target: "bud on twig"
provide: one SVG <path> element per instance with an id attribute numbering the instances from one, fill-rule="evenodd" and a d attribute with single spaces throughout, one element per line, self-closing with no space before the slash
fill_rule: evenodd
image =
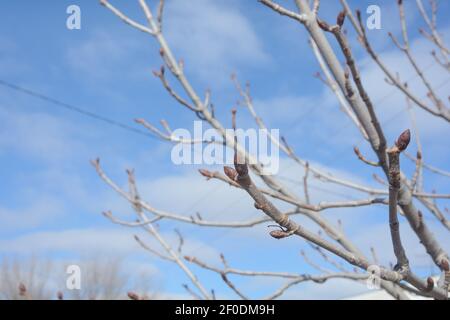
<path id="1" fill-rule="evenodd" d="M 128 292 L 127 294 L 130 299 L 133 300 L 141 300 L 139 295 L 133 292 Z"/>
<path id="2" fill-rule="evenodd" d="M 276 239 L 281 239 L 286 237 L 290 235 L 286 232 L 281 230 L 273 230 L 269 233 L 270 235 L 271 236 Z"/>
<path id="3" fill-rule="evenodd" d="M 400 135 L 395 143 L 400 152 L 404 151 L 407 147 L 410 141 L 410 131 L 411 130 L 407 129 Z"/>
<path id="4" fill-rule="evenodd" d="M 200 169 L 198 170 L 200 174 L 208 179 L 213 178 L 213 173 L 210 171 L 206 169 Z"/>
<path id="5" fill-rule="evenodd" d="M 238 174 L 236 170 L 228 166 L 224 166 L 224 172 L 227 176 L 229 178 L 234 181 L 236 181 Z"/>
<path id="6" fill-rule="evenodd" d="M 337 25 L 341 28 L 344 23 L 346 15 L 345 11 L 344 10 L 340 12 L 337 17 Z"/>
<path id="7" fill-rule="evenodd" d="M 316 20 L 320 28 L 325 31 L 330 31 L 330 27 L 329 24 L 322 20 L 318 18 Z"/>

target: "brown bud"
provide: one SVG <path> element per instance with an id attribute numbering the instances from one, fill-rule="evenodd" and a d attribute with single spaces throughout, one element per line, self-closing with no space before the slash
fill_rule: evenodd
<path id="1" fill-rule="evenodd" d="M 59 300 L 63 300 L 64 298 L 63 293 L 60 291 L 58 291 L 57 294 L 57 299 Z"/>
<path id="2" fill-rule="evenodd" d="M 134 292 L 131 292 L 131 291 L 127 293 L 128 297 L 132 300 L 140 300 L 140 299 L 139 295 Z"/>
<path id="3" fill-rule="evenodd" d="M 318 18 L 316 20 L 320 28 L 325 31 L 330 31 L 330 26 L 324 21 Z"/>
<path id="4" fill-rule="evenodd" d="M 281 239 L 287 237 L 288 235 L 285 231 L 279 230 L 274 230 L 269 233 L 270 235 L 271 236 L 276 239 Z"/>
<path id="5" fill-rule="evenodd" d="M 208 178 L 208 179 L 213 177 L 212 172 L 206 169 L 200 169 L 198 170 L 200 174 L 207 178 Z"/>
<path id="6" fill-rule="evenodd" d="M 228 166 L 224 166 L 224 172 L 227 176 L 229 178 L 234 181 L 236 180 L 238 174 L 236 170 Z"/>
<path id="7" fill-rule="evenodd" d="M 340 12 L 337 17 L 337 25 L 341 28 L 344 23 L 346 15 L 345 11 L 344 10 Z"/>
<path id="8" fill-rule="evenodd" d="M 400 152 L 405 150 L 407 147 L 410 141 L 410 131 L 411 130 L 407 129 L 400 135 L 395 143 Z"/>

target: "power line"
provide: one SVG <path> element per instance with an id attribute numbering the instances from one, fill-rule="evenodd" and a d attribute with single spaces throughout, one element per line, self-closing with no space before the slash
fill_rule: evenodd
<path id="1" fill-rule="evenodd" d="M 155 139 L 159 140 L 158 138 L 151 134 L 141 130 L 133 127 L 129 125 L 87 110 L 83 108 L 64 102 L 46 95 L 23 87 L 0 79 L 0 85 L 6 88 L 25 94 L 52 104 L 65 109 L 82 115 L 107 124 L 113 126 L 120 128 L 124 130 Z"/>

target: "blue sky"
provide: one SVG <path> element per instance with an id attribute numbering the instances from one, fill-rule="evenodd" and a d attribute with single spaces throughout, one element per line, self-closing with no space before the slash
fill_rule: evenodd
<path id="1" fill-rule="evenodd" d="M 141 231 L 113 225 L 100 214 L 107 209 L 125 219 L 134 220 L 132 209 L 98 178 L 88 160 L 100 157 L 105 170 L 122 186 L 126 183 L 125 168 L 135 168 L 142 195 L 155 207 L 188 215 L 199 211 L 203 216 L 219 220 L 259 216 L 248 196 L 219 182 L 205 180 L 196 172 L 197 166 L 173 166 L 170 157 L 171 145 L 57 107 L 47 102 L 0 87 L 0 154 L 2 183 L 0 187 L 0 257 L 24 257 L 33 255 L 68 263 L 100 252 L 122 256 L 136 270 L 149 272 L 161 284 L 166 295 L 183 298 L 186 294 L 180 284 L 188 281 L 179 269 L 144 252 L 134 242 L 132 235 Z M 271 128 L 278 128 L 302 157 L 333 173 L 381 188 L 371 177 L 374 172 L 381 173 L 359 162 L 352 152 L 353 145 L 358 145 L 365 154 L 374 157 L 356 129 L 339 107 L 336 98 L 312 75 L 320 69 L 307 43 L 308 37 L 302 26 L 267 9 L 255 1 L 219 0 L 167 1 L 164 24 L 164 32 L 177 57 L 184 59 L 186 75 L 200 94 L 210 88 L 218 117 L 228 126 L 231 111 L 239 97 L 229 77 L 234 71 L 241 82 L 249 81 L 256 109 Z M 151 72 L 159 68 L 161 62 L 155 40 L 126 25 L 95 1 L 47 1 L 3 1 L 0 5 L 4 14 L 0 23 L 0 79 L 13 83 L 137 128 L 133 118 L 143 118 L 154 124 L 165 118 L 172 128 L 193 128 L 194 115 L 174 102 Z M 316 273 L 302 259 L 298 252 L 303 248 L 320 261 L 302 240 L 275 241 L 267 236 L 267 227 L 263 224 L 251 230 L 208 229 L 162 221 L 161 232 L 173 241 L 177 240 L 173 228 L 181 229 L 187 240 L 186 251 L 216 264 L 221 251 L 235 268 Z M 372 98 L 389 142 L 410 125 L 404 98 L 383 81 L 383 76 L 356 41 L 348 22 L 351 43 L 361 68 L 363 79 Z M 371 245 L 376 247 L 383 263 L 393 261 L 385 206 L 376 206 L 369 208 L 325 211 L 324 215 L 332 221 L 342 220 L 347 233 L 367 254 Z M 401 53 L 392 46 L 387 35 L 388 30 L 400 37 L 400 30 L 397 7 L 389 1 L 352 1 L 353 7 L 365 10 L 368 4 L 378 4 L 382 9 L 382 30 L 369 31 L 369 36 L 387 64 L 401 75 L 420 97 L 426 93 Z M 446 138 L 450 133 L 450 125 L 416 109 L 419 129 L 426 162 L 450 171 L 450 153 Z M 449 78 L 429 54 L 433 46 L 418 35 L 417 29 L 424 25 L 413 3 L 408 1 L 406 8 L 412 49 L 425 73 L 445 100 L 450 88 Z M 285 295 L 290 298 L 337 298 L 363 291 L 365 287 L 347 282 L 331 281 L 325 285 L 302 284 Z M 423 276 L 435 271 L 414 235 L 405 226 L 402 230 L 414 268 Z M 351 190 L 313 181 L 313 201 L 357 199 L 365 196 Z M 253 298 L 264 296 L 279 283 L 268 280 L 233 278 Z M 193 267 L 194 271 L 208 288 L 214 288 L 220 297 L 235 297 L 216 274 Z M 66 7 L 75 3 L 81 7 L 81 30 L 67 30 Z M 426 172 L 425 189 L 448 193 L 448 179 Z M 145 21 L 136 1 L 114 1 L 113 3 L 134 18 Z M 426 219 L 448 252 L 450 242 L 448 234 L 427 211 Z M 283 158 L 280 176 L 301 181 L 302 170 Z M 323 1 L 320 13 L 323 18 L 333 22 L 339 9 L 339 1 Z M 440 1 L 439 28 L 448 41 L 448 2 Z M 244 128 L 255 127 L 244 107 L 238 107 L 238 123 Z M 401 165 L 408 175 L 413 174 L 413 165 L 405 157 Z M 301 195 L 302 185 L 283 180 Z M 285 6 L 293 8 L 291 1 L 282 1 Z M 408 147 L 415 152 L 416 145 Z"/>

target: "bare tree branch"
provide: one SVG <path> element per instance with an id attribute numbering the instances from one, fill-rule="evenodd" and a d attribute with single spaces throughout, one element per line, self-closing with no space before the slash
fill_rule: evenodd
<path id="1" fill-rule="evenodd" d="M 333 208 L 346 208 L 389 203 L 391 234 L 399 268 L 391 270 L 380 266 L 381 286 L 395 298 L 406 299 L 405 290 L 440 299 L 448 298 L 446 287 L 431 285 L 431 281 L 421 279 L 411 271 L 400 239 L 397 214 L 398 206 L 433 260 L 442 270 L 448 269 L 448 257 L 424 222 L 423 216 L 414 205 L 413 198 L 417 199 L 446 226 L 446 221 L 433 199 L 450 199 L 450 194 L 423 191 L 420 170 L 425 164 L 417 162 L 415 173 L 410 182 L 399 169 L 400 140 L 386 153 L 386 141 L 371 100 L 364 87 L 345 34 L 341 31 L 346 15 L 350 19 L 368 52 L 386 74 L 388 81 L 398 88 L 412 101 L 433 114 L 450 121 L 450 115 L 441 104 L 410 53 L 402 4 L 399 5 L 404 45 L 392 37 L 395 44 L 408 55 L 411 63 L 429 91 L 436 107 L 432 108 L 418 100 L 404 84 L 385 67 L 371 48 L 359 16 L 359 23 L 353 16 L 345 0 L 341 0 L 345 10 L 338 15 L 335 25 L 331 26 L 317 18 L 319 1 L 314 1 L 312 11 L 307 0 L 294 0 L 301 13 L 291 11 L 269 0 L 258 0 L 265 6 L 304 25 L 310 35 L 310 43 L 321 68 L 326 78 L 325 82 L 337 97 L 341 107 L 353 121 L 376 154 L 377 161 L 367 160 L 356 147 L 355 152 L 363 162 L 382 169 L 389 181 L 390 189 L 378 189 L 336 177 L 313 166 L 307 161 L 297 156 L 282 137 L 281 145 L 268 131 L 266 126 L 255 110 L 248 85 L 244 90 L 233 76 L 233 80 L 243 101 L 259 128 L 264 129 L 271 141 L 305 170 L 303 181 L 305 201 L 280 183 L 276 177 L 265 174 L 264 168 L 237 140 L 236 135 L 230 134 L 215 116 L 209 88 L 202 100 L 184 74 L 184 62 L 176 60 L 162 32 L 162 20 L 164 1 L 160 0 L 155 18 L 145 0 L 138 0 L 148 23 L 146 27 L 129 18 L 105 0 L 100 2 L 126 23 L 154 37 L 158 44 L 161 57 L 165 65 L 182 90 L 180 94 L 174 91 L 166 78 L 164 66 L 154 74 L 160 78 L 163 86 L 177 103 L 187 108 L 217 131 L 223 137 L 221 141 L 188 140 L 175 137 L 167 122 L 161 122 L 165 132 L 141 119 L 136 120 L 158 138 L 174 143 L 219 143 L 234 150 L 234 168 L 224 167 L 224 174 L 203 169 L 199 172 L 208 179 L 218 179 L 244 191 L 255 201 L 255 207 L 264 212 L 266 216 L 254 220 L 225 222 L 204 220 L 200 215 L 185 216 L 154 208 L 138 196 L 133 172 L 129 172 L 130 192 L 124 191 L 105 174 L 97 161 L 93 163 L 100 177 L 118 193 L 132 204 L 139 218 L 136 222 L 127 222 L 116 218 L 110 213 L 105 214 L 112 222 L 129 227 L 141 227 L 159 242 L 165 254 L 160 253 L 137 239 L 139 244 L 160 258 L 175 263 L 183 270 L 200 294 L 193 291 L 186 285 L 185 289 L 197 299 L 214 299 L 216 295 L 206 290 L 196 277 L 180 258 L 184 239 L 178 231 L 179 244 L 176 249 L 169 245 L 153 224 L 162 218 L 207 227 L 249 227 L 274 220 L 280 228 L 269 233 L 273 238 L 280 239 L 296 235 L 308 241 L 326 261 L 342 272 L 316 276 L 305 275 L 283 276 L 289 280 L 267 298 L 274 300 L 295 284 L 309 280 L 321 283 L 330 278 L 339 277 L 360 281 L 368 278 L 368 273 L 350 273 L 323 250 L 330 252 L 356 267 L 366 270 L 373 265 L 344 233 L 340 221 L 337 227 L 321 215 L 321 211 Z M 323 202 L 311 205 L 308 182 L 309 177 L 367 193 L 371 198 L 351 201 Z M 227 274 L 256 275 L 272 275 L 276 273 L 261 273 L 231 269 L 222 255 L 223 269 L 214 268 L 193 258 L 186 259 L 202 267 L 219 273 L 224 283 L 242 299 L 248 299 L 228 278 Z M 308 230 L 291 219 L 295 214 L 302 214 L 317 224 L 330 240 Z M 343 69 L 321 29 L 333 33 L 346 60 L 348 71 Z M 269 197 L 294 206 L 290 211 L 282 212 L 270 201 Z M 251 171 L 269 188 L 256 186 L 251 177 Z M 436 21 L 435 8 L 433 7 L 429 28 L 435 31 Z M 232 127 L 236 131 L 236 111 L 232 115 Z M 389 196 L 389 202 L 384 198 L 372 198 L 375 195 Z M 152 218 L 147 217 L 144 211 L 151 213 Z"/>

